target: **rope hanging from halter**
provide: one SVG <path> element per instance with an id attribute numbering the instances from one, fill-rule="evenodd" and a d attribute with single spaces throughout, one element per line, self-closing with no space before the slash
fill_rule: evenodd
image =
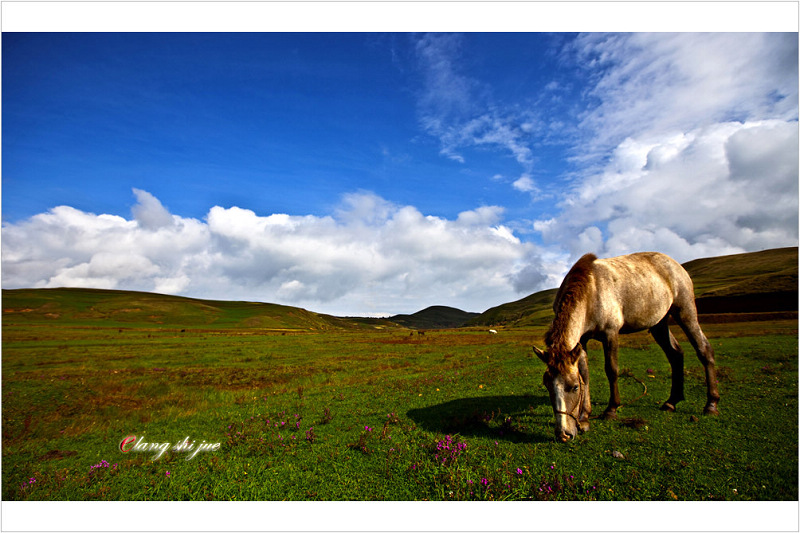
<path id="1" fill-rule="evenodd" d="M 555 404 L 554 407 L 554 415 L 562 414 L 571 417 L 580 426 L 580 422 L 574 413 L 579 410 L 583 404 L 585 391 L 584 390 L 584 382 L 580 373 L 578 373 L 579 381 L 579 387 L 580 397 L 574 408 L 569 412 L 555 409 Z M 647 388 L 646 384 L 631 373 L 632 374 L 620 376 L 623 377 L 630 377 L 643 386 L 643 392 L 638 397 L 625 404 L 620 405 L 620 407 L 625 405 L 629 406 L 643 397 L 647 395 Z M 597 416 L 588 418 L 597 418 Z"/>

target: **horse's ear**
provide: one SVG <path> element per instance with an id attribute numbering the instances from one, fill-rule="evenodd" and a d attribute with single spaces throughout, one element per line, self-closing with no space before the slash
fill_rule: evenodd
<path id="1" fill-rule="evenodd" d="M 541 350 L 535 346 L 533 346 L 533 350 L 536 355 L 546 364 L 548 364 L 549 360 L 547 353 Z"/>
<path id="2" fill-rule="evenodd" d="M 570 353 L 570 358 L 572 365 L 580 361 L 581 356 L 585 353 L 581 344 L 579 342 L 575 347 Z"/>

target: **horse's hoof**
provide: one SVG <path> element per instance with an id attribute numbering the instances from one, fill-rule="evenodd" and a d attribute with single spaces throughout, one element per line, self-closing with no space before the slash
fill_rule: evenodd
<path id="1" fill-rule="evenodd" d="M 670 412 L 674 412 L 676 411 L 676 407 L 672 404 L 668 402 L 665 402 L 660 408 L 660 410 Z"/>
<path id="2" fill-rule="evenodd" d="M 712 405 L 713 406 L 706 406 L 704 409 L 703 414 L 705 415 L 718 416 L 721 415 L 716 406 Z"/>
<path id="3" fill-rule="evenodd" d="M 617 417 L 617 412 L 615 411 L 606 411 L 602 414 L 601 418 L 604 420 L 615 420 Z"/>

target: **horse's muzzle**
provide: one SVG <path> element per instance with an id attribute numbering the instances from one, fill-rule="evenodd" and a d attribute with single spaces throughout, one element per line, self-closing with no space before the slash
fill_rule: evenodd
<path id="1" fill-rule="evenodd" d="M 557 439 L 561 442 L 568 442 L 568 441 L 573 439 L 575 436 L 563 431 L 561 433 L 557 435 Z"/>

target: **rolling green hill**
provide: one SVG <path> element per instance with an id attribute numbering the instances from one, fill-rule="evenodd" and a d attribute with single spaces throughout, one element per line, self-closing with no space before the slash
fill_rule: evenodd
<path id="1" fill-rule="evenodd" d="M 701 298 L 713 296 L 732 296 L 789 291 L 798 291 L 798 247 L 766 250 L 759 252 L 723 256 L 694 260 L 683 265 L 692 277 L 694 283 L 696 297 Z"/>
<path id="2" fill-rule="evenodd" d="M 798 311 L 798 247 L 793 247 L 693 260 L 683 265 L 692 277 L 694 283 L 698 310 L 702 314 L 753 313 Z M 557 288 L 539 292 L 517 301 L 501 305 L 490 309 L 468 322 L 467 326 L 528 326 L 549 324 L 553 317 L 552 306 Z"/>
<path id="3" fill-rule="evenodd" d="M 466 326 L 516 326 L 549 324 L 553 317 L 552 306 L 557 289 L 550 289 L 538 292 L 519 300 L 491 308 L 468 322 Z"/>
<path id="4" fill-rule="evenodd" d="M 127 327 L 220 328 L 254 328 L 280 330 L 318 330 L 366 327 L 344 319 L 315 313 L 298 308 L 264 303 L 202 300 L 143 292 L 69 288 L 53 289 L 19 289 L 2 291 L 3 324 L 46 324 Z"/>
<path id="5" fill-rule="evenodd" d="M 52 324 L 85 326 L 199 328 L 221 329 L 238 328 L 281 330 L 386 329 L 402 327 L 416 329 L 434 329 L 467 326 L 500 326 L 513 327 L 547 325 L 552 319 L 552 305 L 557 289 L 541 291 L 521 299 L 492 308 L 479 315 L 444 306 L 434 306 L 409 315 L 398 315 L 385 319 L 340 318 L 316 313 L 299 308 L 265 303 L 205 300 L 141 292 L 92 289 L 61 288 L 57 289 L 18 289 L 2 291 L 3 325 L 24 324 Z M 693 260 L 684 265 L 694 281 L 698 310 L 702 314 L 721 314 L 783 312 L 796 312 L 798 307 L 798 247 Z"/>

